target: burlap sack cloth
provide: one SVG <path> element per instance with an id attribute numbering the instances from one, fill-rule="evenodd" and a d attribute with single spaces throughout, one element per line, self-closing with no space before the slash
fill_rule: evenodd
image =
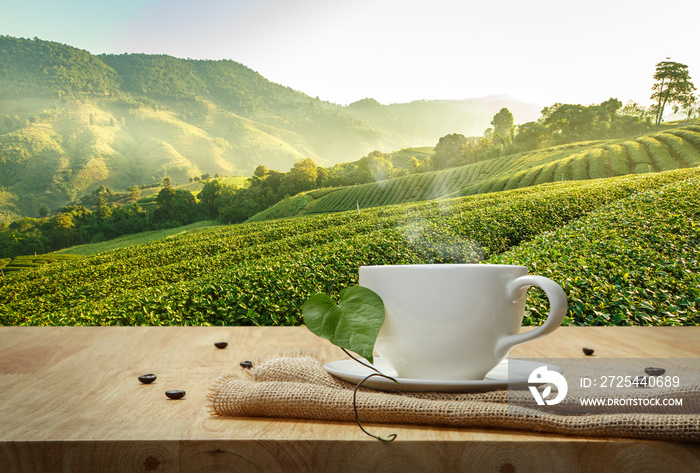
<path id="1" fill-rule="evenodd" d="M 418 424 L 439 426 L 517 430 L 587 437 L 622 437 L 687 442 L 700 442 L 700 414 L 687 414 L 629 413 L 622 407 L 611 413 L 591 415 L 584 413 L 587 408 L 577 407 L 582 413 L 575 415 L 564 415 L 556 413 L 577 408 L 572 404 L 563 403 L 556 409 L 542 411 L 513 405 L 513 396 L 532 396 L 528 390 L 517 392 L 503 390 L 480 393 L 402 393 L 384 392 L 361 388 L 357 395 L 358 414 L 362 423 Z M 225 416 L 266 417 L 355 422 L 353 407 L 353 393 L 355 385 L 338 379 L 325 371 L 322 361 L 313 356 L 286 355 L 270 358 L 254 364 L 254 369 L 220 376 L 211 387 L 208 397 L 213 415 Z M 700 386 L 687 386 L 670 394 L 684 396 L 683 412 L 698 412 Z M 649 395 L 636 388 L 641 393 L 634 396 L 659 395 L 658 389 Z"/>

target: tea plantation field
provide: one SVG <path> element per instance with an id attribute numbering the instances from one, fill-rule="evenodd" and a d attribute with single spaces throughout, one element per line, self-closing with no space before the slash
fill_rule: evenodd
<path id="1" fill-rule="evenodd" d="M 700 181 L 698 177 L 629 196 L 555 230 L 541 235 L 491 259 L 492 263 L 521 264 L 529 267 L 531 272 L 546 276 L 561 283 L 569 296 L 569 316 L 573 322 L 599 325 L 656 325 L 697 325 L 700 320 Z M 533 321 L 539 319 L 548 309 L 543 293 L 531 292 L 529 300 Z"/>
<path id="2" fill-rule="evenodd" d="M 700 167 L 603 179 L 558 182 L 486 194 L 364 209 L 359 216 L 356 211 L 218 227 L 10 274 L 0 278 L 0 325 L 291 325 L 300 323 L 300 307 L 310 294 L 321 291 L 336 295 L 345 286 L 356 284 L 359 265 L 455 262 L 504 262 L 528 265 L 533 273 L 548 276 L 561 283 L 571 298 L 568 324 L 695 324 L 699 323 L 698 258 L 700 243 Z M 533 290 L 525 323 L 538 324 L 545 309 L 538 293 Z"/>
<path id="3" fill-rule="evenodd" d="M 358 206 L 365 208 L 417 201 L 447 196 L 468 195 L 514 189 L 550 182 L 602 178 L 631 174 L 663 171 L 700 165 L 700 126 L 691 125 L 645 135 L 632 139 L 573 143 L 514 155 L 509 155 L 460 167 L 411 175 L 400 178 L 355 186 L 309 192 L 303 206 L 295 211 L 301 214 L 314 214 L 352 210 Z M 273 218 L 279 214 L 273 208 L 266 212 L 265 218 Z"/>
<path id="4" fill-rule="evenodd" d="M 43 265 L 55 263 L 61 261 L 67 261 L 72 260 L 78 257 L 77 255 L 65 254 L 45 254 L 47 255 L 24 256 L 20 256 L 13 258 L 0 258 L 0 275 L 10 274 L 12 272 L 25 270 L 31 268 L 36 268 Z"/>

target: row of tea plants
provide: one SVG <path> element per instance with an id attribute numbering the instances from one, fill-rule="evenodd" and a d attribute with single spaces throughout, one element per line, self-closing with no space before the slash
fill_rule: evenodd
<path id="1" fill-rule="evenodd" d="M 572 143 L 483 161 L 456 168 L 411 175 L 399 178 L 356 186 L 342 188 L 332 191 L 325 189 L 308 193 L 315 199 L 304 212 L 308 214 L 336 212 L 360 208 L 366 208 L 411 202 L 452 195 L 468 195 L 508 190 L 557 181 L 596 179 L 638 173 L 656 172 L 696 166 L 700 164 L 700 126 L 691 125 L 683 127 L 645 135 L 632 139 Z"/>
<path id="2" fill-rule="evenodd" d="M 569 323 L 591 325 L 700 325 L 700 178 L 696 178 L 636 194 L 608 205 L 582 218 L 535 238 L 491 259 L 493 263 L 526 265 L 533 272 L 550 278 L 561 283 L 569 298 Z M 538 325 L 546 315 L 547 301 L 542 292 L 530 290 L 528 322 Z"/>
<path id="3" fill-rule="evenodd" d="M 170 238 L 0 277 L 0 324 L 95 325 L 201 325 L 234 324 L 252 325 L 299 324 L 301 303 L 312 293 L 329 290 L 334 294 L 347 285 L 356 284 L 359 265 L 488 261 L 507 251 L 526 247 L 527 242 L 563 230 L 621 204 L 623 214 L 627 204 L 648 191 L 663 190 L 667 184 L 687 186 L 700 172 L 699 168 L 597 180 L 555 183 L 490 194 L 374 208 L 361 213 L 349 212 L 228 226 Z M 595 307 L 583 292 L 572 291 L 571 323 L 623 323 L 622 319 L 598 320 Z M 630 322 L 671 323 L 661 300 L 649 294 L 650 320 L 625 317 Z M 659 242 L 668 241 L 664 225 L 657 225 Z M 620 251 L 621 243 L 606 247 L 610 254 Z M 539 309 L 534 305 L 529 321 L 536 321 Z M 604 279 L 608 277 L 603 267 L 596 275 Z M 541 275 L 541 265 L 527 264 Z M 688 322 L 676 315 L 675 323 Z M 565 281 L 566 277 L 560 276 L 553 279 Z"/>

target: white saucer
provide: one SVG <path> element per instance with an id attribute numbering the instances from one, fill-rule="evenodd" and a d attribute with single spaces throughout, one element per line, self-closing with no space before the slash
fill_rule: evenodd
<path id="1" fill-rule="evenodd" d="M 432 380 L 401 378 L 396 377 L 396 371 L 380 358 L 376 356 L 374 365 L 381 373 L 397 378 L 398 384 L 391 380 L 378 376 L 370 378 L 363 383 L 363 387 L 386 391 L 423 392 L 479 392 L 512 388 L 524 388 L 527 384 L 530 373 L 536 368 L 544 365 L 543 363 L 516 359 L 506 359 L 489 372 L 483 380 Z M 359 383 L 368 375 L 376 372 L 352 359 L 346 359 L 328 363 L 323 367 L 331 374 L 348 382 Z M 563 369 L 555 365 L 547 364 L 548 369 L 561 373 Z"/>

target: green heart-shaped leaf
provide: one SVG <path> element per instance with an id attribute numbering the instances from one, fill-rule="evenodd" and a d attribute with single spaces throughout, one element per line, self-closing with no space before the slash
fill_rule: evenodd
<path id="1" fill-rule="evenodd" d="M 303 319 L 306 326 L 315 334 L 330 341 L 337 346 L 350 350 L 365 358 L 373 364 L 373 349 L 379 332 L 384 322 L 385 311 L 383 302 L 379 295 L 369 289 L 359 286 L 354 286 L 340 290 L 340 302 L 337 306 L 327 294 L 315 294 L 308 298 L 302 307 Z"/>

